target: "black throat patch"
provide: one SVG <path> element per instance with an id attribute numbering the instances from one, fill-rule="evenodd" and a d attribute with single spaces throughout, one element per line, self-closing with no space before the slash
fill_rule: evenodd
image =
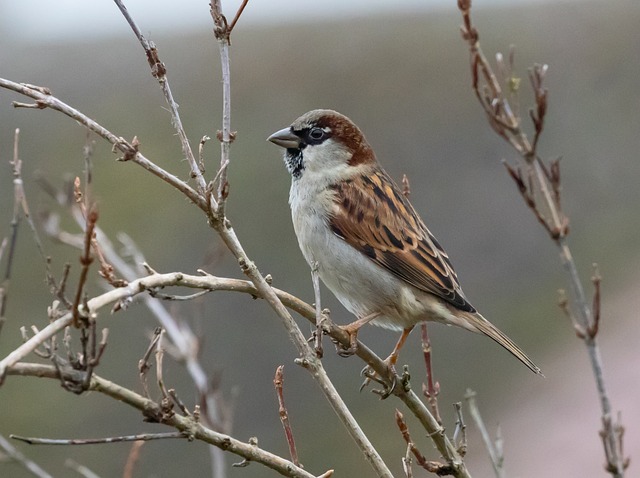
<path id="1" fill-rule="evenodd" d="M 284 158 L 285 164 L 287 169 L 294 179 L 299 179 L 301 176 L 304 169 L 304 165 L 303 158 L 302 149 L 296 148 L 287 148 Z"/>

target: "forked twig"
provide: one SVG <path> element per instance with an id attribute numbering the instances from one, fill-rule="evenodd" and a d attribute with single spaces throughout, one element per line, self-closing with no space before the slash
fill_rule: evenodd
<path id="1" fill-rule="evenodd" d="M 397 408 L 395 412 L 396 423 L 407 445 L 408 450 L 416 458 L 416 463 L 424 469 L 439 476 L 455 475 L 455 470 L 449 465 L 434 461 L 428 461 L 417 448 L 412 439 L 403 415 Z"/>

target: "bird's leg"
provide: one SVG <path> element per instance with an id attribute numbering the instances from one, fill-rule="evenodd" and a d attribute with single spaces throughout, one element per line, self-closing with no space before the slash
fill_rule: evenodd
<path id="1" fill-rule="evenodd" d="M 357 349 L 357 336 L 360 328 L 372 320 L 380 316 L 381 312 L 374 312 L 358 319 L 351 323 L 345 326 L 338 326 L 349 335 L 349 347 L 347 348 L 339 344 L 338 347 L 338 355 L 345 357 L 353 355 Z"/>
<path id="2" fill-rule="evenodd" d="M 412 326 L 404 329 L 393 350 L 389 356 L 384 360 L 387 365 L 391 370 L 395 371 L 395 365 L 397 361 L 399 354 L 400 350 L 404 345 L 408 337 L 412 330 L 413 330 L 414 326 Z"/>
<path id="3" fill-rule="evenodd" d="M 404 345 L 414 326 L 412 326 L 404 329 L 393 350 L 389 356 L 384 361 L 388 368 L 390 376 L 394 377 L 393 384 L 390 389 L 384 390 L 384 392 L 380 394 L 382 399 L 387 398 L 392 392 L 395 385 L 395 365 L 397 362 L 400 350 Z M 361 373 L 365 378 L 360 388 L 360 392 L 369 384 L 371 380 L 375 381 L 383 385 L 385 385 L 384 381 L 367 365 L 362 371 Z"/>

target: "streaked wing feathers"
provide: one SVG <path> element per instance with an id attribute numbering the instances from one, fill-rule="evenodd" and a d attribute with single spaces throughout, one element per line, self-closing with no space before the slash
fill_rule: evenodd
<path id="1" fill-rule="evenodd" d="M 330 222 L 330 227 L 334 233 L 375 262 L 406 282 L 419 289 L 437 296 L 461 310 L 474 313 L 475 310 L 464 296 L 455 273 L 447 255 L 419 217 L 409 202 L 392 180 L 384 171 L 378 169 L 371 174 L 364 174 L 332 186 L 335 193 L 335 202 Z"/>

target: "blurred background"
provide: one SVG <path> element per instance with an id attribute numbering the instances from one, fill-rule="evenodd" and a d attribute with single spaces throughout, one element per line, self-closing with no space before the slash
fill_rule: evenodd
<path id="1" fill-rule="evenodd" d="M 515 160 L 515 153 L 492 132 L 471 90 L 467 47 L 459 36 L 460 15 L 454 2 L 258 2 L 250 3 L 232 36 L 232 125 L 239 135 L 232 149 L 228 214 L 247 252 L 276 286 L 313 302 L 310 273 L 298 249 L 287 206 L 289 180 L 278 149 L 264 139 L 311 108 L 334 108 L 351 117 L 364 131 L 388 173 L 399 180 L 405 172 L 411 180 L 412 201 L 451 256 L 466 293 L 477 308 L 518 343 L 541 367 L 547 378 L 536 377 L 492 341 L 457 329 L 431 326 L 436 378 L 441 383 L 440 408 L 449 431 L 454 429 L 453 402 L 462 401 L 467 387 L 475 390 L 488 428 L 501 424 L 508 476 L 604 476 L 598 400 L 584 347 L 557 306 L 557 289 L 567 287 L 554 246 L 526 207 L 499 160 Z M 594 261 L 604 279 L 600 342 L 611 400 L 626 426 L 625 451 L 633 457 L 629 476 L 634 476 L 640 443 L 639 283 L 640 167 L 638 136 L 640 121 L 640 4 L 631 0 L 564 2 L 488 2 L 474 2 L 474 17 L 486 55 L 516 47 L 516 67 L 523 79 L 522 112 L 530 101 L 526 69 L 535 62 L 548 64 L 549 111 L 539 153 L 548 158 L 562 157 L 564 207 L 571 220 L 570 242 L 587 291 Z M 145 156 L 185 179 L 189 175 L 160 90 L 151 76 L 142 50 L 112 2 L 48 1 L 0 2 L 0 77 L 49 87 L 55 95 L 127 139 L 137 136 Z M 233 407 L 233 436 L 243 440 L 256 435 L 262 448 L 287 456 L 272 380 L 277 365 L 285 364 L 285 395 L 302 463 L 313 474 L 334 468 L 339 476 L 371 476 L 371 471 L 306 372 L 293 364 L 297 353 L 266 303 L 242 295 L 218 293 L 171 308 L 202 336 L 202 360 Z M 108 145 L 98 139 L 93 159 L 94 193 L 100 212 L 99 225 L 113 238 L 122 230 L 136 241 L 155 270 L 194 273 L 199 267 L 219 276 L 243 277 L 234 260 L 222 247 L 201 213 L 173 190 L 132 163 L 117 163 Z M 132 2 L 127 5 L 144 33 L 157 44 L 193 148 L 204 134 L 214 137 L 221 124 L 220 61 L 206 1 Z M 27 100 L 0 89 L 0 237 L 8 235 L 13 203 L 10 165 L 14 128 L 21 128 L 20 149 L 27 195 L 35 216 L 47 211 L 62 213 L 62 226 L 74 232 L 78 229 L 34 182 L 38 173 L 57 186 L 83 172 L 84 129 L 55 111 L 14 110 L 10 102 Z M 10 377 L 0 389 L 0 433 L 61 438 L 101 437 L 167 429 L 142 422 L 140 413 L 97 394 L 72 395 L 50 380 Z M 395 425 L 392 409 L 401 403 L 382 402 L 368 392 L 359 393 L 361 362 L 336 357 L 328 340 L 324 363 L 341 394 L 398 477 L 405 445 Z M 19 326 L 45 326 L 49 296 L 40 259 L 25 222 L 20 228 L 5 325 L 0 340 L 2 358 L 20 343 Z M 156 322 L 141 304 L 114 315 L 103 309 L 98 324 L 110 329 L 110 342 L 97 374 L 139 391 L 137 365 Z M 70 447 L 16 446 L 55 476 L 73 476 L 63 462 L 70 457 L 105 477 L 121 475 L 131 444 Z M 205 444 L 159 440 L 144 445 L 135 477 L 208 476 L 209 458 Z M 479 436 L 469 417 L 468 466 L 475 477 L 493 475 Z M 180 365 L 166 361 L 165 380 L 192 409 L 193 385 Z M 79 272 L 78 251 L 45 239 L 56 274 L 71 261 L 73 285 Z M 399 361 L 410 365 L 414 387 L 419 390 L 423 371 L 418 334 L 413 334 Z M 398 338 L 388 331 L 367 326 L 359 337 L 384 357 Z M 323 301 L 339 324 L 353 320 L 325 289 Z M 229 471 L 228 476 L 258 477 L 276 474 L 256 464 Z M 438 458 L 416 423 L 408 419 L 415 440 L 428 458 Z M 213 140 L 205 148 L 209 179 L 215 174 L 220 149 Z M 16 464 L 0 463 L 0 476 L 29 476 Z M 227 18 L 232 18 L 240 1 L 224 2 Z M 92 292 L 104 290 L 93 268 Z"/>

